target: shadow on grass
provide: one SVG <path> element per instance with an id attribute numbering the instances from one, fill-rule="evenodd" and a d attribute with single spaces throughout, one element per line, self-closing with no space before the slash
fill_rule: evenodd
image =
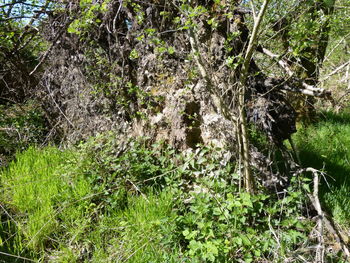
<path id="1" fill-rule="evenodd" d="M 350 112 L 346 112 L 338 113 L 339 114 L 332 112 L 328 111 L 327 113 L 326 111 L 318 114 L 317 118 L 318 120 L 318 122 L 325 122 L 335 124 L 346 125 L 350 125 Z"/>
<path id="2" fill-rule="evenodd" d="M 330 180 L 331 185 L 341 185 L 345 183 L 350 185 L 350 163 L 348 159 L 350 156 L 350 113 L 345 112 L 343 113 L 337 114 L 333 112 L 321 112 L 318 117 L 318 122 L 313 126 L 301 131 L 298 140 L 298 146 L 300 158 L 303 166 L 306 167 L 313 167 L 317 169 L 325 169 L 326 172 L 336 180 Z M 326 132 L 321 132 L 326 126 Z M 317 136 L 313 137 L 317 132 Z"/>
<path id="3" fill-rule="evenodd" d="M 327 181 L 322 180 L 322 190 L 327 191 L 328 188 L 327 183 L 333 187 L 340 187 L 344 184 L 350 186 L 350 178 L 349 180 L 350 172 L 350 167 L 347 167 L 328 160 L 321 155 L 311 150 L 300 150 L 299 154 L 303 167 L 311 167 L 315 168 L 319 170 L 324 170 L 328 176 L 326 177 Z"/>
<path id="4" fill-rule="evenodd" d="M 323 178 L 320 187 L 320 197 L 326 206 L 327 210 L 338 217 L 343 222 L 350 225 L 350 139 L 350 113 L 345 113 L 337 114 L 330 112 L 324 112 L 319 114 L 317 123 L 300 129 L 295 137 L 300 158 L 303 167 L 312 167 L 320 170 L 324 170 L 327 175 L 326 177 L 327 183 Z"/>

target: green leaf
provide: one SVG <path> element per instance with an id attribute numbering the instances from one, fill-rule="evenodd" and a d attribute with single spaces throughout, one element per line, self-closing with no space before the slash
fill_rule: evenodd
<path id="1" fill-rule="evenodd" d="M 190 233 L 188 229 L 185 229 L 182 233 L 186 238 L 189 234 Z"/>
<path id="2" fill-rule="evenodd" d="M 311 192 L 309 184 L 304 184 L 302 185 L 304 190 L 306 190 L 309 194 Z"/>
<path id="3" fill-rule="evenodd" d="M 242 235 L 241 238 L 244 246 L 251 246 L 251 242 L 247 236 L 246 235 Z"/>
<path id="4" fill-rule="evenodd" d="M 251 200 L 250 195 L 251 194 L 247 193 L 243 192 L 245 193 L 241 193 L 240 198 L 241 196 L 242 204 L 245 206 L 249 207 L 253 207 L 253 204 Z"/>

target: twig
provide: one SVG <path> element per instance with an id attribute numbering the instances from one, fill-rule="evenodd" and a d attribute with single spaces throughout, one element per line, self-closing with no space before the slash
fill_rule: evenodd
<path id="1" fill-rule="evenodd" d="M 332 76 L 340 71 L 348 65 L 350 64 L 350 60 L 345 63 L 341 65 L 334 70 L 321 80 L 320 81 L 322 82 L 326 80 Z"/>
<path id="2" fill-rule="evenodd" d="M 53 48 L 59 43 L 58 40 L 66 29 L 66 26 L 74 19 L 70 18 L 64 23 L 64 24 L 60 30 L 57 33 L 55 37 L 52 41 L 52 43 L 48 49 L 46 51 L 41 58 L 41 59 L 37 65 L 35 67 L 29 74 L 29 76 L 33 75 L 38 69 L 46 60 L 50 54 Z"/>
<path id="3" fill-rule="evenodd" d="M 14 258 L 25 260 L 23 261 L 37 262 L 37 261 L 24 257 L 20 256 L 7 253 L 3 252 L 0 251 L 0 254 L 11 257 L 16 257 Z"/>
<path id="4" fill-rule="evenodd" d="M 48 84 L 47 86 L 46 84 L 47 89 L 49 93 L 49 95 L 60 112 L 68 122 L 75 130 L 76 127 L 75 126 L 69 119 L 62 110 L 54 98 L 51 91 Z"/>
<path id="5" fill-rule="evenodd" d="M 142 246 L 138 248 L 124 260 L 123 263 L 128 261 L 133 255 L 134 257 L 134 253 L 135 254 L 149 243 L 151 240 L 148 240 L 147 242 L 142 245 Z"/>
<path id="6" fill-rule="evenodd" d="M 2 205 L 0 202 L 0 206 L 8 217 L 14 222 L 17 227 L 19 226 L 17 222 L 7 211 Z"/>
<path id="7" fill-rule="evenodd" d="M 213 100 L 214 104 L 220 104 L 215 106 L 221 111 L 221 112 L 225 118 L 234 122 L 238 119 L 234 116 L 232 114 L 228 107 L 218 92 L 214 84 L 215 78 L 215 76 L 210 77 L 204 65 L 204 63 L 202 57 L 201 58 L 199 47 L 198 40 L 194 32 L 193 28 L 189 28 L 189 37 L 192 50 L 193 55 L 194 53 L 195 61 L 196 63 L 200 74 L 207 84 L 206 87 L 209 93 L 213 96 Z M 214 81 L 212 79 L 213 77 Z"/>
<path id="8" fill-rule="evenodd" d="M 57 42 L 55 41 L 58 39 L 58 35 L 55 39 L 55 40 L 44 54 L 39 62 L 35 67 L 29 74 L 29 76 L 30 76 L 36 72 L 38 68 L 39 68 L 49 55 L 54 46 Z"/>
<path id="9" fill-rule="evenodd" d="M 123 4 L 123 0 L 119 0 L 119 6 L 116 14 L 113 20 L 112 25 L 112 30 L 114 34 L 116 31 L 116 21 L 121 10 Z"/>
<path id="10" fill-rule="evenodd" d="M 149 201 L 144 193 L 142 193 L 142 192 L 131 180 L 127 179 L 126 181 L 130 183 L 135 190 L 140 193 L 143 198 L 148 202 L 149 202 Z"/>
<path id="11" fill-rule="evenodd" d="M 350 36 L 350 33 L 349 33 L 346 35 L 341 39 L 339 41 L 332 49 L 327 55 L 324 60 L 324 61 L 328 60 L 328 59 L 339 45 Z"/>
<path id="12" fill-rule="evenodd" d="M 285 89 L 292 92 L 294 92 L 301 93 L 305 95 L 324 98 L 328 99 L 332 101 L 333 99 L 331 95 L 331 92 L 322 88 L 319 88 L 308 84 L 303 81 L 301 81 L 301 86 L 304 88 L 293 87 L 289 87 Z M 289 65 L 286 60 L 280 59 L 279 55 L 275 54 L 267 49 L 259 46 L 258 51 L 259 51 L 275 60 L 282 69 L 285 70 L 289 77 L 293 77 L 294 73 L 291 69 Z M 282 88 L 285 87 L 284 85 Z"/>
<path id="13" fill-rule="evenodd" d="M 268 220 L 268 224 L 270 232 L 272 233 L 278 245 L 278 249 L 277 247 L 278 250 L 281 246 L 280 240 L 279 239 L 271 224 L 271 216 L 269 213 Z"/>
<path id="14" fill-rule="evenodd" d="M 345 257 L 348 261 L 350 258 L 350 253 L 346 243 L 342 236 L 340 232 L 335 225 L 333 221 L 323 210 L 318 197 L 318 193 L 319 175 L 324 176 L 325 173 L 313 168 L 309 167 L 307 168 L 299 169 L 294 175 L 300 174 L 304 172 L 311 172 L 314 177 L 314 191 L 312 195 L 308 194 L 309 200 L 310 198 L 311 203 L 317 212 L 318 214 L 318 229 L 319 231 L 318 236 L 319 246 L 317 247 L 316 256 L 319 260 L 323 260 L 324 255 L 324 243 L 321 228 L 324 225 L 329 232 L 333 235 L 336 241 L 340 246 L 345 255 Z M 322 261 L 316 261 L 319 262 L 324 262 Z"/>

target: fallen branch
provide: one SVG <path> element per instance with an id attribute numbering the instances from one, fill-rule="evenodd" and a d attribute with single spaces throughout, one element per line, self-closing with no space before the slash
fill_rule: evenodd
<path id="1" fill-rule="evenodd" d="M 322 88 L 319 88 L 308 84 L 303 81 L 299 80 L 299 85 L 284 85 L 280 88 L 291 92 L 300 93 L 305 95 L 323 98 L 333 101 L 331 94 L 331 92 Z M 267 49 L 260 46 L 257 50 L 270 57 L 275 60 L 282 69 L 287 73 L 290 78 L 294 77 L 294 73 L 291 69 L 289 65 L 285 60 L 281 59 L 279 55 L 275 54 Z"/>
<path id="2" fill-rule="evenodd" d="M 316 254 L 315 261 L 316 263 L 320 262 L 324 262 L 324 252 L 325 248 L 324 247 L 323 228 L 323 224 L 324 214 L 322 210 L 318 195 L 319 177 L 319 171 L 312 169 L 308 168 L 313 174 L 314 177 L 313 182 L 314 187 L 313 194 L 313 195 L 309 194 L 309 198 L 317 212 L 318 216 L 317 220 L 317 224 L 318 234 L 317 232 L 318 245 L 316 249 Z"/>
<path id="3" fill-rule="evenodd" d="M 341 65 L 334 70 L 321 80 L 321 82 L 322 82 L 326 80 L 340 71 L 348 65 L 350 64 L 350 60 L 345 63 Z"/>
<path id="4" fill-rule="evenodd" d="M 318 236 L 318 241 L 319 243 L 316 250 L 316 255 L 315 262 L 324 262 L 324 249 L 323 230 L 323 226 L 333 235 L 336 241 L 340 246 L 347 260 L 350 260 L 350 253 L 346 243 L 342 236 L 340 232 L 335 225 L 333 221 L 322 209 L 319 199 L 318 195 L 319 175 L 325 176 L 324 173 L 316 169 L 309 167 L 310 168 L 299 169 L 294 175 L 300 174 L 304 172 L 311 172 L 315 178 L 313 179 L 314 189 L 313 194 L 308 194 L 309 200 L 310 198 L 311 203 L 317 212 L 318 216 L 317 220 Z"/>

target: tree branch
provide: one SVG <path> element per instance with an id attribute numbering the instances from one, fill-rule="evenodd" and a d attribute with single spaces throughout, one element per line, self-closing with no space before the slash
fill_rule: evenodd
<path id="1" fill-rule="evenodd" d="M 348 65 L 350 64 L 350 60 L 345 63 L 341 65 L 334 70 L 321 80 L 320 81 L 322 82 L 326 80 L 340 71 Z"/>
<path id="2" fill-rule="evenodd" d="M 346 243 L 343 238 L 341 234 L 335 226 L 333 221 L 322 209 L 318 196 L 319 175 L 324 176 L 324 173 L 320 171 L 310 167 L 302 169 L 300 169 L 293 175 L 297 175 L 306 172 L 311 172 L 314 177 L 313 181 L 314 189 L 313 194 L 307 194 L 310 200 L 318 215 L 318 224 L 319 234 L 318 238 L 319 242 L 319 245 L 323 246 L 324 242 L 322 234 L 322 229 L 323 223 L 327 229 L 334 237 L 342 249 L 344 253 L 346 259 L 349 260 L 350 258 L 350 253 Z M 324 256 L 319 253 L 324 253 L 324 251 L 321 251 L 322 248 L 318 248 L 318 252 L 316 256 L 321 260 L 322 260 Z M 322 262 L 324 261 L 317 261 Z"/>
<path id="3" fill-rule="evenodd" d="M 280 86 L 280 90 L 281 89 L 292 92 L 299 93 L 310 96 L 318 97 L 327 99 L 333 101 L 333 99 L 330 91 L 310 85 L 301 80 L 298 80 L 293 82 L 294 85 L 284 85 Z M 259 46 L 258 51 L 259 51 L 275 60 L 282 69 L 287 73 L 289 77 L 293 77 L 294 79 L 294 73 L 291 69 L 289 65 L 285 60 L 281 59 L 279 55 L 275 54 L 267 49 Z"/>

